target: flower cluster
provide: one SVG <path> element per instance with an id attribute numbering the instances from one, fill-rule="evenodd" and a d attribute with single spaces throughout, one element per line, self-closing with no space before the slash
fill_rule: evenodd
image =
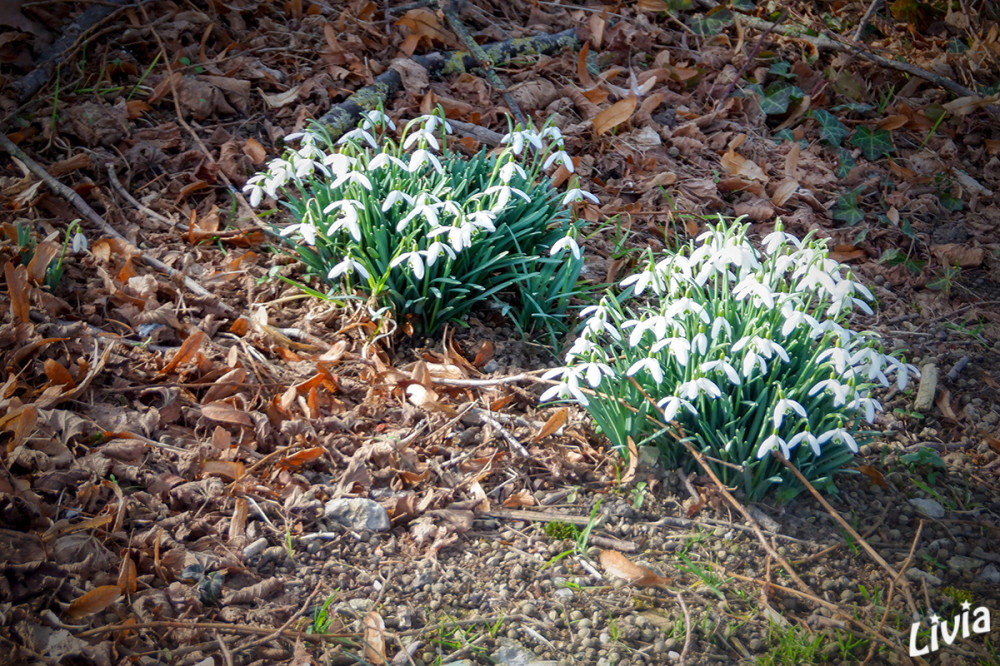
<path id="1" fill-rule="evenodd" d="M 583 262 L 571 213 L 573 201 L 597 199 L 574 185 L 563 196 L 556 192 L 545 172 L 560 164 L 572 172 L 574 166 L 556 126 L 515 128 L 504 137 L 504 146 L 495 155 L 482 151 L 469 158 L 449 149 L 447 138 L 452 129 L 440 111 L 409 121 L 397 140 L 395 123 L 381 111 L 366 112 L 358 126 L 334 143 L 320 126 L 286 139 L 299 141 L 299 148 L 269 163 L 267 172 L 252 177 L 244 188 L 255 207 L 267 196 L 284 200 L 295 221 L 278 229 L 313 273 L 338 286 L 364 293 L 409 322 L 418 331 L 430 335 L 446 322 L 458 320 L 475 305 L 489 302 L 499 306 L 524 331 L 543 327 L 552 337 L 566 331 L 565 315 Z"/>
<path id="2" fill-rule="evenodd" d="M 666 465 L 693 464 L 679 437 L 721 464 L 712 463 L 714 471 L 727 483 L 741 485 L 750 499 L 758 499 L 777 483 L 782 500 L 793 496 L 802 489 L 770 452 L 779 450 L 815 485 L 835 491 L 830 478 L 859 450 L 856 438 L 858 416 L 872 423 L 881 406 L 871 393 L 876 386 L 889 386 L 892 373 L 902 390 L 916 369 L 883 352 L 877 334 L 848 329 L 846 320 L 855 308 L 871 314 L 872 295 L 844 266 L 830 259 L 824 242 L 784 234 L 781 225 L 763 239 L 763 254 L 746 240 L 747 225 L 735 224 L 713 226 L 680 252 L 657 257 L 648 252 L 644 269 L 620 282 L 624 291 L 584 310 L 585 324 L 565 358 L 566 366 L 549 371 L 545 377 L 561 380 L 543 394 L 542 399 L 570 398 L 584 406 L 616 447 L 626 452 L 628 437 L 638 445 L 656 444 Z"/>

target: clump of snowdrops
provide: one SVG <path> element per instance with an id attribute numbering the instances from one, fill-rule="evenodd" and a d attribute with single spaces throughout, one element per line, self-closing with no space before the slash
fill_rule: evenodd
<path id="1" fill-rule="evenodd" d="M 916 368 L 884 353 L 877 334 L 850 330 L 847 322 L 854 307 L 871 314 L 872 293 L 852 278 L 848 268 L 830 259 L 824 242 L 808 237 L 803 241 L 783 232 L 780 222 L 763 240 L 763 254 L 746 240 L 748 226 L 737 220 L 730 225 L 721 220 L 677 253 L 646 254 L 644 269 L 620 282 L 622 292 L 608 295 L 582 312 L 586 321 L 561 366 L 544 376 L 561 380 L 544 393 L 542 399 L 569 398 L 583 405 L 614 446 L 627 455 L 629 437 L 637 446 L 656 445 L 664 466 L 698 468 L 681 439 L 703 453 L 724 483 L 741 487 L 749 500 L 757 500 L 776 487 L 779 501 L 788 501 L 804 488 L 770 451 L 780 451 L 818 489 L 835 493 L 832 476 L 846 466 L 858 450 L 859 421 L 873 422 L 882 405 L 871 395 L 876 386 L 888 386 L 893 372 L 902 391 Z"/>
<path id="2" fill-rule="evenodd" d="M 287 139 L 299 141 L 299 147 L 270 162 L 267 172 L 251 177 L 245 188 L 254 207 L 267 195 L 280 200 L 291 211 L 293 222 L 277 228 L 312 274 L 331 285 L 327 297 L 358 294 L 369 299 L 375 309 L 388 308 L 395 320 L 405 322 L 417 333 L 432 334 L 448 322 L 460 322 L 474 308 L 489 304 L 500 309 L 522 331 L 543 330 L 554 340 L 568 330 L 567 313 L 582 265 L 577 226 L 571 214 L 573 201 L 597 198 L 573 185 L 565 194 L 557 191 L 546 174 L 560 164 L 574 170 L 558 128 L 548 125 L 541 129 L 517 127 L 505 136 L 502 150 L 492 155 L 484 149 L 469 158 L 449 145 L 447 135 L 452 129 L 440 111 L 408 121 L 397 139 L 394 122 L 381 111 L 366 112 L 357 128 L 334 142 L 321 126 Z"/>

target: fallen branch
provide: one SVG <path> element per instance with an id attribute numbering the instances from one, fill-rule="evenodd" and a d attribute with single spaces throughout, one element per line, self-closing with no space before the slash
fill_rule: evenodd
<path id="1" fill-rule="evenodd" d="M 132 245 L 130 241 L 113 227 L 73 190 L 52 176 L 39 164 L 29 157 L 5 135 L 0 132 L 0 146 L 13 157 L 21 161 L 27 169 L 45 183 L 56 194 L 71 203 L 77 211 L 89 221 L 97 226 L 106 234 L 127 244 L 141 262 L 182 282 L 188 290 L 198 296 L 209 300 L 227 315 L 233 317 L 239 316 L 238 312 L 181 271 L 165 264 L 157 259 L 146 255 Z"/>
<path id="2" fill-rule="evenodd" d="M 108 0 L 104 2 L 92 4 L 84 11 L 68 26 L 61 30 L 62 36 L 55 42 L 39 57 L 36 67 L 27 75 L 11 84 L 11 88 L 14 92 L 19 103 L 23 102 L 41 89 L 49 79 L 56 64 L 60 62 L 79 45 L 81 37 L 127 5 L 131 5 L 133 0 Z"/>
<path id="3" fill-rule="evenodd" d="M 804 41 L 812 45 L 818 50 L 824 49 L 857 55 L 883 67 L 903 72 L 930 82 L 960 97 L 973 97 L 981 101 L 985 99 L 975 91 L 949 79 L 920 68 L 906 61 L 890 59 L 870 51 L 866 45 L 841 42 L 822 34 L 814 36 L 806 34 L 803 26 L 781 26 L 765 20 L 743 14 L 738 14 L 739 20 L 751 27 L 761 30 L 770 31 L 787 37 Z M 720 6 L 713 0 L 699 0 L 699 5 L 710 10 Z M 1000 110 L 994 105 L 984 106 L 993 116 L 1000 115 Z"/>
<path id="4" fill-rule="evenodd" d="M 331 136 L 335 140 L 355 127 L 362 113 L 387 104 L 391 96 L 403 88 L 401 76 L 396 70 L 389 68 L 374 79 L 372 84 L 358 90 L 345 101 L 335 105 L 316 121 L 326 127 Z M 519 56 L 552 53 L 567 47 L 578 47 L 575 28 L 558 33 L 537 35 L 533 37 L 509 40 L 483 46 L 482 50 L 488 61 L 495 64 L 505 62 Z M 468 52 L 453 52 L 411 56 L 410 59 L 426 69 L 430 77 L 464 73 L 479 66 L 477 59 Z"/>

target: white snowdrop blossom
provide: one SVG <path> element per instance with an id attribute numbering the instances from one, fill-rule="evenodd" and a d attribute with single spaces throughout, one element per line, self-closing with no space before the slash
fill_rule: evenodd
<path id="1" fill-rule="evenodd" d="M 408 206 L 413 206 L 416 200 L 408 194 L 400 190 L 393 190 L 386 196 L 380 209 L 385 212 L 392 208 L 395 204 L 401 201 L 405 202 Z"/>
<path id="2" fill-rule="evenodd" d="M 443 168 L 437 156 L 425 149 L 418 149 L 412 153 L 407 169 L 410 173 L 414 173 L 428 164 L 432 166 L 435 172 L 439 174 L 443 174 Z"/>
<path id="3" fill-rule="evenodd" d="M 261 183 L 267 180 L 269 176 L 266 174 L 258 174 L 248 179 L 242 191 L 249 195 L 249 202 L 250 206 L 255 208 L 259 206 L 263 198 L 265 191 Z"/>
<path id="4" fill-rule="evenodd" d="M 360 242 L 362 237 L 359 223 L 358 211 L 363 209 L 363 204 L 358 200 L 344 199 L 346 200 L 335 201 L 324 208 L 323 213 L 328 215 L 339 210 L 339 215 L 334 223 L 330 228 L 329 233 L 332 234 L 345 228 L 348 229 L 351 236 L 356 242 Z"/>
<path id="5" fill-rule="evenodd" d="M 389 116 L 382 111 L 376 110 L 365 111 L 361 115 L 362 120 L 360 126 L 363 130 L 370 130 L 376 126 L 384 126 L 393 131 L 396 131 L 396 126 Z"/>
<path id="6" fill-rule="evenodd" d="M 394 165 L 403 170 L 408 170 L 407 165 L 402 160 L 387 153 L 382 152 L 377 155 L 369 162 L 368 167 L 369 170 L 373 171 L 393 165 Z"/>
<path id="7" fill-rule="evenodd" d="M 682 383 L 677 388 L 677 394 L 681 397 L 689 400 L 693 400 L 703 393 L 712 398 L 717 398 L 721 396 L 721 391 L 716 384 L 706 377 L 701 377 L 696 379 Z"/>
<path id="8" fill-rule="evenodd" d="M 572 188 L 567 191 L 561 202 L 564 206 L 574 202 L 585 201 L 590 201 L 597 204 L 599 201 L 598 197 L 591 193 L 578 188 Z"/>
<path id="9" fill-rule="evenodd" d="M 331 187 L 338 187 L 346 183 L 351 184 L 355 183 L 370 191 L 372 188 L 372 184 L 366 175 L 359 171 L 353 171 L 353 170 L 339 176 L 333 183 Z"/>
<path id="10" fill-rule="evenodd" d="M 818 457 L 822 455 L 821 445 L 816 437 L 807 429 L 794 435 L 787 440 L 787 445 L 790 450 L 793 449 L 801 443 L 804 442 L 808 443 L 814 455 Z"/>
<path id="11" fill-rule="evenodd" d="M 562 164 L 570 173 L 573 173 L 575 168 L 572 158 L 565 151 L 561 150 L 551 154 L 545 161 L 543 165 L 543 169 L 547 169 L 555 163 L 558 162 Z"/>
<path id="12" fill-rule="evenodd" d="M 725 375 L 732 385 L 737 386 L 741 384 L 741 380 L 739 375 L 735 369 L 725 358 L 717 360 L 704 362 L 699 365 L 699 371 L 706 374 L 716 370 L 721 370 Z"/>
<path id="13" fill-rule="evenodd" d="M 502 183 L 506 185 L 509 184 L 514 174 L 516 174 L 523 179 L 527 179 L 528 177 L 525 171 L 520 165 L 513 161 L 508 161 L 499 168 L 499 176 Z"/>
<path id="14" fill-rule="evenodd" d="M 790 448 L 785 440 L 779 437 L 777 433 L 773 433 L 761 443 L 756 453 L 756 458 L 759 460 L 764 458 L 773 450 L 779 450 L 786 459 L 790 457 Z"/>
<path id="15" fill-rule="evenodd" d="M 671 395 L 658 401 L 657 405 L 663 410 L 663 420 L 669 422 L 674 420 L 681 407 L 685 408 L 693 415 L 698 416 L 698 411 L 690 401 L 678 396 Z"/>
<path id="16" fill-rule="evenodd" d="M 550 251 L 550 257 L 560 253 L 565 249 L 569 249 L 574 258 L 579 259 L 581 258 L 581 250 L 575 239 L 570 235 L 568 234 L 557 241 L 553 245 Z"/>
<path id="17" fill-rule="evenodd" d="M 849 385 L 842 384 L 834 379 L 827 379 L 817 383 L 809 389 L 808 393 L 811 397 L 821 392 L 830 393 L 834 399 L 834 407 L 842 406 L 847 404 L 848 399 L 853 392 L 853 388 Z"/>
<path id="18" fill-rule="evenodd" d="M 513 194 L 518 196 L 526 201 L 530 202 L 530 197 L 522 190 L 505 185 L 498 185 L 487 188 L 484 192 L 484 195 L 489 196 L 489 195 L 498 194 L 498 198 L 492 209 L 494 211 L 501 210 L 506 207 L 510 200 L 511 195 Z"/>
<path id="19" fill-rule="evenodd" d="M 403 144 L 403 149 L 408 149 L 418 143 L 432 147 L 435 150 L 440 150 L 440 145 L 434 135 L 432 130 L 428 130 L 426 127 L 409 134 Z"/>
<path id="20" fill-rule="evenodd" d="M 281 230 L 280 235 L 286 237 L 299 233 L 308 246 L 315 246 L 318 233 L 318 229 L 308 216 L 300 223 L 289 225 Z"/>
<path id="21" fill-rule="evenodd" d="M 849 431 L 842 428 L 835 428 L 822 434 L 816 439 L 819 446 L 831 441 L 835 442 L 839 441 L 844 443 L 853 453 L 858 453 L 859 448 L 854 438 Z"/>
<path id="22" fill-rule="evenodd" d="M 409 265 L 416 279 L 422 279 L 425 272 L 424 260 L 420 251 L 412 251 L 398 256 L 390 262 L 390 267 L 395 267 L 405 262 Z"/>
<path id="23" fill-rule="evenodd" d="M 353 142 L 361 143 L 362 142 L 374 149 L 378 149 L 378 143 L 372 135 L 366 130 L 360 127 L 346 133 L 336 142 L 341 145 Z"/>
<path id="24" fill-rule="evenodd" d="M 773 412 L 773 422 L 775 428 L 780 428 L 783 422 L 784 416 L 789 412 L 794 412 L 798 414 L 803 418 L 807 418 L 807 414 L 803 406 L 796 401 L 790 399 L 780 398 Z"/>
<path id="25" fill-rule="evenodd" d="M 664 377 L 663 370 L 658 361 L 654 358 L 645 358 L 633 363 L 626 372 L 626 376 L 633 376 L 641 370 L 648 372 L 656 384 L 661 384 Z"/>
<path id="26" fill-rule="evenodd" d="M 360 273 L 366 280 L 371 277 L 364 265 L 348 257 L 347 257 L 331 269 L 326 277 L 329 279 L 334 279 L 341 276 L 355 272 Z"/>

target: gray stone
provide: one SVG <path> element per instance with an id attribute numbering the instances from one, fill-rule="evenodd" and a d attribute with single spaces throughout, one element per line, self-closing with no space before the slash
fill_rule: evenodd
<path id="1" fill-rule="evenodd" d="M 1000 572 L 994 564 L 988 564 L 979 575 L 979 578 L 989 583 L 996 584 L 1000 584 Z"/>
<path id="2" fill-rule="evenodd" d="M 915 498 L 917 499 L 910 499 L 909 503 L 915 507 L 919 512 L 928 517 L 934 519 L 939 519 L 944 517 L 946 512 L 942 505 L 936 501 L 928 499 Z"/>
<path id="3" fill-rule="evenodd" d="M 245 559 L 252 559 L 261 553 L 267 546 L 268 542 L 266 538 L 262 537 L 245 546 L 243 553 Z"/>
<path id="4" fill-rule="evenodd" d="M 553 592 L 553 595 L 557 601 L 565 604 L 570 603 L 573 599 L 575 595 L 574 591 L 568 588 L 559 588 Z"/>
<path id="5" fill-rule="evenodd" d="M 960 572 L 973 570 L 981 567 L 985 561 L 974 558 L 959 555 L 955 555 L 948 559 L 947 564 L 950 569 Z"/>
<path id="6" fill-rule="evenodd" d="M 363 498 L 339 498 L 326 503 L 324 512 L 326 518 L 342 524 L 349 529 L 356 530 L 386 531 L 391 528 L 387 511 L 379 504 L 371 500 Z"/>
<path id="7" fill-rule="evenodd" d="M 915 567 L 912 567 L 906 571 L 906 577 L 911 580 L 917 581 L 924 580 L 930 585 L 939 586 L 942 584 L 942 580 L 934 575 L 924 571 Z"/>
<path id="8" fill-rule="evenodd" d="M 503 666 L 558 666 L 559 662 L 554 660 L 537 660 L 535 654 L 516 641 L 509 639 L 501 639 L 499 648 L 489 656 L 494 662 Z"/>

